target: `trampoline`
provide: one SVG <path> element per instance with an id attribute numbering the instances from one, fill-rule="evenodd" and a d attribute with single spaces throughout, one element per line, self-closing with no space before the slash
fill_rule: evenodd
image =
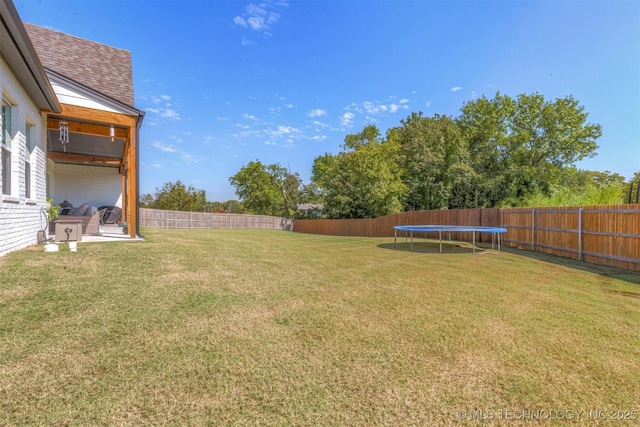
<path id="1" fill-rule="evenodd" d="M 472 234 L 473 251 L 475 254 L 476 244 L 475 246 L 476 237 L 476 233 L 492 233 L 492 249 L 494 249 L 495 241 L 497 240 L 498 253 L 500 250 L 500 234 L 508 232 L 506 228 L 498 227 L 472 226 L 446 225 L 399 225 L 394 227 L 394 249 L 396 246 L 397 235 L 398 231 L 402 231 L 410 233 L 411 243 L 411 250 L 413 250 L 413 233 L 424 233 L 426 238 L 426 233 L 438 233 L 439 239 L 439 249 L 442 254 L 442 232 L 471 232 Z"/>

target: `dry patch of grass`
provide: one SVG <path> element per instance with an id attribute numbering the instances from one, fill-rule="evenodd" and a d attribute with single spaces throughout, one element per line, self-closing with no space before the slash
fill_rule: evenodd
<path id="1" fill-rule="evenodd" d="M 257 230 L 178 231 L 149 229 L 145 243 L 80 244 L 78 252 L 43 253 L 36 247 L 3 257 L 0 285 L 0 425 L 56 424 L 85 425 L 193 424 L 198 425 L 438 425 L 478 424 L 459 417 L 458 410 L 640 409 L 640 276 L 540 255 L 507 250 L 498 255 L 475 256 L 464 248 L 446 253 L 392 250 L 389 239 L 342 238 Z M 526 424 L 534 421 L 494 419 L 492 424 Z"/>

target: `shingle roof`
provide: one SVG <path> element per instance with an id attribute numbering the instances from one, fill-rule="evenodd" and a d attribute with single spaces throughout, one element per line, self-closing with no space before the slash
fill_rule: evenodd
<path id="1" fill-rule="evenodd" d="M 132 107 L 134 107 L 133 82 L 131 52 L 77 37 L 31 24 L 23 23 L 43 66 L 78 83 Z"/>

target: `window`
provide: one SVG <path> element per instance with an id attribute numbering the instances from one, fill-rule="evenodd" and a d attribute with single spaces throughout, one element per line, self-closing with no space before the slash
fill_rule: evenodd
<path id="1" fill-rule="evenodd" d="M 11 105 L 3 99 L 2 102 L 1 127 L 1 133 L 2 131 L 0 148 L 2 160 L 2 194 L 7 195 L 11 195 L 11 152 L 10 148 L 11 138 Z"/>
<path id="2" fill-rule="evenodd" d="M 9 145 L 11 141 L 11 106 L 8 102 L 3 99 L 2 102 L 2 118 L 1 116 L 2 141 L 1 141 L 3 145 Z"/>
<path id="3" fill-rule="evenodd" d="M 30 163 L 27 159 L 25 162 L 24 174 L 25 172 L 25 198 L 30 199 L 31 197 L 31 170 Z"/>
<path id="4" fill-rule="evenodd" d="M 25 138 L 26 148 L 28 153 L 31 153 L 32 148 L 31 145 L 31 136 L 33 125 L 27 122 L 25 126 Z"/>
<path id="5" fill-rule="evenodd" d="M 30 158 L 30 154 L 32 149 L 31 142 L 31 136 L 33 125 L 28 122 L 25 125 L 25 135 L 26 155 L 24 168 L 25 184 L 25 198 L 30 200 L 31 196 L 31 175 Z"/>

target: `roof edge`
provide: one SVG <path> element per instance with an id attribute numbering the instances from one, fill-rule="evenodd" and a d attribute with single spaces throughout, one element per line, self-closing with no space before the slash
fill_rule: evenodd
<path id="1" fill-rule="evenodd" d="M 74 80 L 47 68 L 45 72 L 49 80 L 72 89 L 87 97 L 104 104 L 116 110 L 122 111 L 126 114 L 138 117 L 140 116 L 144 116 L 145 112 L 106 95 L 102 93 L 77 82 Z"/>
<path id="2" fill-rule="evenodd" d="M 37 87 L 47 105 L 47 109 L 52 112 L 59 113 L 62 109 L 38 56 L 12 0 L 0 2 L 0 15 L 3 24 L 12 40 L 11 40 L 30 76 Z M 22 81 L 25 89 L 31 98 L 34 98 L 33 93 L 34 87 L 30 88 L 27 82 Z M 10 63 L 15 73 L 18 64 Z M 42 108 L 43 104 L 38 107 Z M 20 74 L 16 77 L 20 78 Z"/>

